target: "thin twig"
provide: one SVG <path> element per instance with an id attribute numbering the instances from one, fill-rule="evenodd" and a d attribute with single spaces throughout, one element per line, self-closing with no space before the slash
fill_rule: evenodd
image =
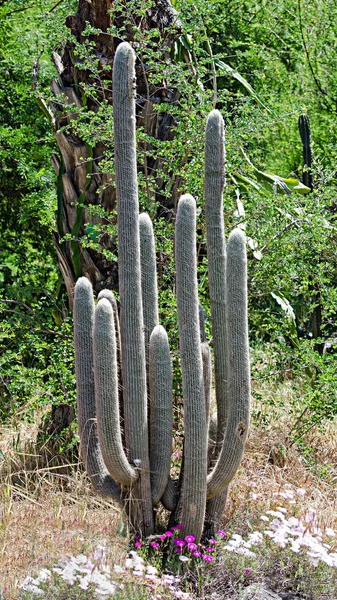
<path id="1" fill-rule="evenodd" d="M 30 312 L 37 321 L 42 328 L 44 326 L 43 325 L 40 319 L 35 312 L 30 306 L 25 303 L 21 301 L 5 299 L 0 298 L 0 303 L 6 303 L 21 306 L 25 309 Z M 44 329 L 44 328 L 40 330 L 43 333 L 54 334 L 52 335 L 57 335 L 61 332 L 54 331 L 50 329 Z M 16 313 L 16 311 L 8 309 L 5 308 L 6 312 Z"/>

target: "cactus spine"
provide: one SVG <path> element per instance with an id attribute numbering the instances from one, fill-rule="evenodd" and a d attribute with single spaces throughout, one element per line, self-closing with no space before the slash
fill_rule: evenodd
<path id="1" fill-rule="evenodd" d="M 146 537 L 155 531 L 153 509 L 160 501 L 171 513 L 171 522 L 179 518 L 186 533 L 194 534 L 198 542 L 203 534 L 212 534 L 223 513 L 228 486 L 240 463 L 249 423 L 249 370 L 245 240 L 242 230 L 236 230 L 229 236 L 227 256 L 223 221 L 224 153 L 223 122 L 219 111 L 212 111 L 207 122 L 205 162 L 205 200 L 212 326 L 214 345 L 217 416 L 210 416 L 211 379 L 211 352 L 206 340 L 203 312 L 198 302 L 196 244 L 196 205 L 193 197 L 186 195 L 179 200 L 176 222 L 176 279 L 179 335 L 184 407 L 184 445 L 183 462 L 179 482 L 169 478 L 172 440 L 172 378 L 169 343 L 165 330 L 159 325 L 155 249 L 152 225 L 148 215 L 139 215 L 136 162 L 134 79 L 134 52 L 127 43 L 121 43 L 116 52 L 113 74 L 116 187 L 118 207 L 118 231 L 120 322 L 115 298 L 108 289 L 101 292 L 95 309 L 91 284 L 83 277 L 76 283 L 74 308 L 76 372 L 79 425 L 82 443 L 82 454 L 87 471 L 97 489 L 123 503 L 134 529 Z M 118 395 L 118 380 L 123 375 L 123 403 Z M 124 431 L 122 437 L 121 418 L 124 410 Z M 122 362 L 122 373 L 118 372 L 118 363 Z M 212 442 L 208 443 L 208 428 Z"/>

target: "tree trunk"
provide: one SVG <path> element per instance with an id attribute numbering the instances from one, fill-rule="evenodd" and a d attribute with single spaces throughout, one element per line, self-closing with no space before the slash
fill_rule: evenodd
<path id="1" fill-rule="evenodd" d="M 76 119 L 76 114 L 64 111 L 64 104 L 82 108 L 85 86 L 92 83 L 92 74 L 82 66 L 81 60 L 74 57 L 75 43 L 93 42 L 99 68 L 101 87 L 97 92 L 97 98 L 85 97 L 88 110 L 96 112 L 102 98 L 112 104 L 111 77 L 112 66 L 116 49 L 121 40 L 106 33 L 111 25 L 123 30 L 128 40 L 132 43 L 134 29 L 123 21 L 123 14 L 113 20 L 109 11 L 113 8 L 112 0 L 79 0 L 77 14 L 68 17 L 66 22 L 75 40 L 67 43 L 61 56 L 54 53 L 53 58 L 59 77 L 52 82 L 52 89 L 56 97 L 52 104 L 53 121 L 56 140 L 60 151 L 60 158 L 54 155 L 52 161 L 57 177 L 58 210 L 57 215 L 57 232 L 54 237 L 60 268 L 67 290 L 70 307 L 72 306 L 73 288 L 77 278 L 83 274 L 90 279 L 97 294 L 103 288 L 118 289 L 118 264 L 109 260 L 99 251 L 81 247 L 81 238 L 85 233 L 84 224 L 89 222 L 95 225 L 103 224 L 103 218 L 96 216 L 89 216 L 87 206 L 91 205 L 103 208 L 108 214 L 115 208 L 115 190 L 112 184 L 112 175 L 101 170 L 100 165 L 107 149 L 102 142 L 91 147 L 77 136 L 69 127 L 71 119 Z M 167 114 L 153 113 L 153 104 L 168 100 L 168 91 L 164 86 L 153 88 L 148 84 L 145 65 L 139 63 L 137 71 L 138 122 L 142 125 L 146 134 L 161 140 L 168 140 L 171 136 L 172 118 Z M 166 56 L 181 29 L 178 17 L 169 0 L 155 0 L 152 8 L 142 17 L 135 17 L 135 21 L 144 31 L 156 28 Z M 165 197 L 160 185 L 155 197 L 169 210 L 173 207 L 174 199 Z M 101 246 L 108 249 L 115 248 L 114 240 L 104 232 L 100 239 Z M 146 170 L 154 173 L 159 166 L 154 159 L 147 159 Z M 102 32 L 88 35 L 85 31 L 87 24 Z M 111 69 L 106 69 L 107 64 Z"/>

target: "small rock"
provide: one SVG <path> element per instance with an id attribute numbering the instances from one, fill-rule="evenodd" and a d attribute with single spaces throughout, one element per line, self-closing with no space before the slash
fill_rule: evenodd
<path id="1" fill-rule="evenodd" d="M 281 597 L 277 594 L 266 588 L 263 584 L 259 583 L 253 583 L 244 589 L 243 593 L 240 597 L 241 600 L 281 600 Z"/>

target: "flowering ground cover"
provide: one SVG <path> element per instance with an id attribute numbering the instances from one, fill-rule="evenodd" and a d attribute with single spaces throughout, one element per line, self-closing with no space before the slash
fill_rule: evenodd
<path id="1" fill-rule="evenodd" d="M 0 470 L 6 465 L 8 476 L 2 479 L 0 494 L 0 586 L 4 600 L 31 600 L 43 596 L 47 600 L 94 600 L 98 598 L 124 600 L 136 600 L 184 597 L 192 600 L 207 599 L 215 600 L 238 599 L 248 584 L 259 583 L 278 593 L 291 594 L 306 600 L 337 600 L 337 557 L 336 430 L 334 424 L 326 425 L 324 431 L 311 434 L 309 441 L 316 461 L 323 465 L 325 476 L 308 467 L 304 457 L 298 449 L 283 442 L 284 422 L 278 413 L 268 428 L 252 427 L 243 463 L 230 491 L 228 504 L 222 525 L 216 536 L 205 544 L 197 545 L 189 532 L 177 527 L 146 540 L 136 537 L 130 545 L 128 538 L 119 535 L 121 513 L 118 507 L 97 497 L 76 464 L 58 475 L 51 469 L 42 469 L 31 474 L 22 463 L 21 449 L 3 436 L 0 440 L 3 457 L 7 448 L 7 463 L 0 463 Z M 285 447 L 282 466 L 273 459 L 273 448 Z M 25 473 L 21 485 L 14 485 L 11 473 Z"/>

